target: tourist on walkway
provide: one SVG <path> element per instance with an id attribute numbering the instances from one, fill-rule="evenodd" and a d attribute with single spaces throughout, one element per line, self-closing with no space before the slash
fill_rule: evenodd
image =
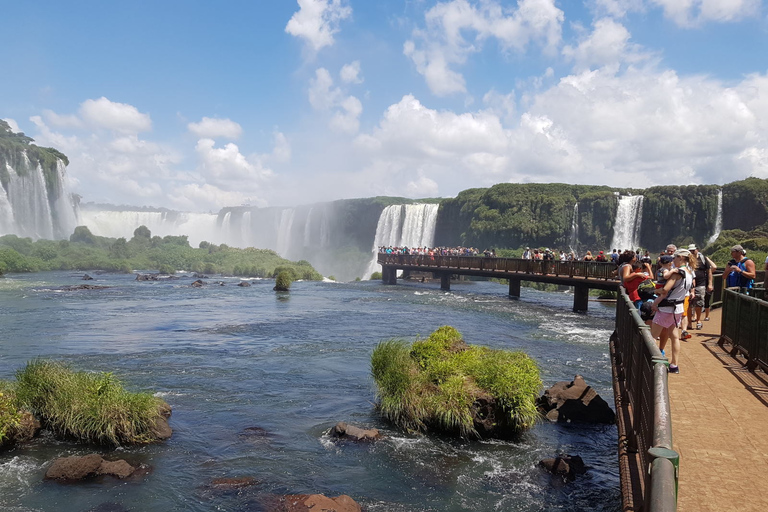
<path id="1" fill-rule="evenodd" d="M 680 345 L 680 329 L 683 317 L 685 298 L 693 284 L 694 277 L 690 267 L 696 264 L 695 258 L 686 248 L 675 251 L 673 263 L 676 269 L 669 277 L 663 288 L 659 289 L 657 299 L 654 300 L 652 308 L 656 311 L 651 327 L 651 333 L 654 338 L 660 338 L 659 349 L 664 350 L 668 339 L 672 342 L 669 373 L 679 373 L 678 360 Z"/>
<path id="2" fill-rule="evenodd" d="M 587 251 L 587 252 L 584 258 L 583 257 L 583 261 L 594 261 L 591 251 Z"/>
<path id="3" fill-rule="evenodd" d="M 531 252 L 529 247 L 526 247 L 524 252 L 523 253 L 522 258 L 527 260 L 531 260 L 532 256 Z"/>
<path id="4" fill-rule="evenodd" d="M 768 289 L 768 257 L 767 255 L 765 262 L 765 269 L 764 267 L 765 272 L 764 281 L 764 287 L 767 291 Z"/>
<path id="5" fill-rule="evenodd" d="M 732 261 L 730 260 L 724 272 L 725 284 L 726 288 L 737 287 L 744 289 L 752 289 L 756 273 L 755 263 L 750 259 L 746 257 L 746 252 L 741 245 L 736 245 L 731 248 Z"/>
<path id="6" fill-rule="evenodd" d="M 713 289 L 713 284 L 712 269 L 709 263 L 709 259 L 699 252 L 695 244 L 689 244 L 688 249 L 696 259 L 696 264 L 693 269 L 695 278 L 694 289 L 694 295 L 692 298 L 688 312 L 688 317 L 693 327 L 695 320 L 695 326 L 697 330 L 702 329 L 702 310 L 705 306 L 706 298 L 707 293 L 711 294 Z"/>

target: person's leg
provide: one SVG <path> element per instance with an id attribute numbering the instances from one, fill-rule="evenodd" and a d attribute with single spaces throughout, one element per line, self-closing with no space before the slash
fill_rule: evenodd
<path id="1" fill-rule="evenodd" d="M 667 339 L 667 329 L 661 325 L 656 323 L 651 323 L 651 334 L 653 338 L 659 340 L 659 350 L 664 351 Z"/>
<path id="2" fill-rule="evenodd" d="M 670 362 L 669 371 L 673 373 L 679 373 L 678 364 L 678 360 L 680 349 L 680 330 L 676 327 L 672 327 L 667 329 L 669 336 L 671 344 L 671 353 L 669 358 Z"/>

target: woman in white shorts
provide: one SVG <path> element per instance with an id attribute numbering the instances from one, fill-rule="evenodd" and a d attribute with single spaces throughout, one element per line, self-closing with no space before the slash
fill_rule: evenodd
<path id="1" fill-rule="evenodd" d="M 657 338 L 661 336 L 659 349 L 664 350 L 668 337 L 672 344 L 669 371 L 671 373 L 679 373 L 678 360 L 680 345 L 680 329 L 684 308 L 684 301 L 691 288 L 694 276 L 691 270 L 696 263 L 695 257 L 687 249 L 679 249 L 674 254 L 674 265 L 677 269 L 668 279 L 663 288 L 658 290 L 658 295 L 653 304 L 652 309 L 656 311 L 651 328 L 652 337 Z"/>

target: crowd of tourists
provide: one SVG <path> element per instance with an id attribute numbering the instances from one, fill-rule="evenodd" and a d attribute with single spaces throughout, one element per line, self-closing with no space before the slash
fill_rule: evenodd
<path id="1" fill-rule="evenodd" d="M 389 254 L 421 255 L 424 256 L 475 256 L 496 257 L 495 250 L 487 250 L 480 252 L 477 248 L 469 247 L 422 247 L 410 248 L 406 246 L 402 247 L 384 246 L 379 246 L 378 253 Z"/>

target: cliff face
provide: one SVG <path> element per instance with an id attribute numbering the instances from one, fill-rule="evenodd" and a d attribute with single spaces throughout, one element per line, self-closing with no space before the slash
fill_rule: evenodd
<path id="1" fill-rule="evenodd" d="M 502 248 L 549 247 L 563 250 L 571 248 L 574 236 L 578 234 L 575 249 L 579 252 L 610 249 L 614 233 L 619 195 L 643 194 L 643 202 L 639 245 L 653 251 L 660 250 L 670 242 L 680 245 L 695 243 L 702 246 L 720 229 L 749 231 L 762 227 L 768 230 L 768 180 L 749 178 L 720 187 L 715 185 L 652 187 L 644 190 L 560 184 L 501 184 L 485 189 L 471 189 L 463 191 L 455 198 L 441 201 L 436 234 L 436 244 Z M 722 225 L 718 227 L 718 192 L 722 190 Z M 577 230 L 573 226 L 573 215 L 577 213 Z"/>
<path id="2" fill-rule="evenodd" d="M 77 212 L 71 197 L 67 190 L 64 175 L 68 161 L 65 155 L 52 148 L 42 148 L 32 144 L 33 140 L 22 133 L 14 133 L 5 121 L 0 120 L 0 234 L 14 234 L 25 237 L 40 238 L 67 238 L 76 225 Z"/>

